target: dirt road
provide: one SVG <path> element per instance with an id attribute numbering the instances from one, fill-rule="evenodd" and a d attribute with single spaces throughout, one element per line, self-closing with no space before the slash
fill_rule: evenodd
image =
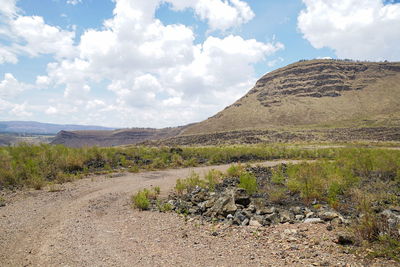
<path id="1" fill-rule="evenodd" d="M 129 199 L 132 194 L 140 189 L 159 185 L 165 195 L 175 184 L 176 179 L 185 177 L 193 170 L 202 174 L 211 168 L 225 170 L 229 165 L 219 166 L 159 171 L 124 175 L 112 178 L 101 176 L 83 179 L 75 182 L 63 185 L 60 192 L 32 191 L 9 193 L 5 196 L 8 204 L 0 209 L 0 266 L 235 266 L 301 266 L 313 264 L 328 266 L 343 266 L 360 261 L 352 255 L 346 254 L 344 249 L 333 243 L 334 234 L 326 230 L 326 225 L 282 225 L 257 230 L 249 227 L 229 227 L 189 222 L 173 213 L 141 212 L 131 209 Z M 263 163 L 272 166 L 280 161 Z M 292 233 L 286 229 L 293 229 Z"/>

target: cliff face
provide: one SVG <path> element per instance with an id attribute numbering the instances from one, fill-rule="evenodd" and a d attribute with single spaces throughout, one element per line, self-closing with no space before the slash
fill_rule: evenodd
<path id="1" fill-rule="evenodd" d="M 400 116 L 400 63 L 383 62 L 379 63 L 339 61 L 333 60 L 313 60 L 295 63 L 264 75 L 246 95 L 211 118 L 187 128 L 183 134 L 194 134 L 245 129 L 253 129 L 321 127 L 387 126 L 400 126 Z"/>
<path id="2" fill-rule="evenodd" d="M 52 144 L 62 144 L 71 147 L 94 146 L 113 146 L 135 144 L 145 141 L 152 140 L 156 140 L 173 137 L 179 134 L 185 127 L 174 127 L 176 128 L 152 129 L 130 129 L 110 131 L 60 131 L 56 136 L 52 142 Z"/>

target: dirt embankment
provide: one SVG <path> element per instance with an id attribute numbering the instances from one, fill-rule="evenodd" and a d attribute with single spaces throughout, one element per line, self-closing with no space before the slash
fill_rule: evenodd
<path id="1" fill-rule="evenodd" d="M 283 225 L 257 229 L 249 227 L 230 227 L 200 223 L 195 221 L 187 222 L 182 218 L 172 213 L 141 212 L 131 209 L 129 199 L 132 193 L 151 186 L 160 186 L 165 196 L 174 185 L 177 178 L 185 178 L 192 170 L 202 173 L 212 168 L 223 170 L 227 169 L 228 165 L 223 166 L 159 171 L 134 174 L 115 175 L 111 178 L 103 176 L 89 178 L 63 185 L 62 190 L 57 192 L 39 191 L 28 191 L 13 193 L 2 193 L 6 200 L 6 206 L 0 208 L 0 266 L 7 266 L 285 266 L 360 266 L 367 261 L 348 253 L 347 249 L 334 244 L 335 234 L 329 231 L 321 224 L 305 224 Z M 394 262 L 378 261 L 372 266 L 395 266 Z M 264 163 L 271 166 L 283 161 Z"/>

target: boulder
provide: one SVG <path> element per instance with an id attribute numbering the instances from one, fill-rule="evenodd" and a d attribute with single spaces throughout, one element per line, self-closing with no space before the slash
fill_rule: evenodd
<path id="1" fill-rule="evenodd" d="M 191 199 L 191 203 L 192 202 L 196 204 L 202 202 L 206 201 L 209 197 L 208 193 L 203 190 L 200 191 L 196 194 L 192 194 L 190 201 Z"/>
<path id="2" fill-rule="evenodd" d="M 339 213 L 332 211 L 321 211 L 323 212 L 319 212 L 318 217 L 325 221 L 331 221 L 336 218 L 337 218 L 341 215 Z"/>
<path id="3" fill-rule="evenodd" d="M 253 218 L 251 218 L 249 222 L 249 226 L 257 227 L 261 227 L 262 225 L 259 221 Z"/>
<path id="4" fill-rule="evenodd" d="M 293 223 L 294 217 L 293 213 L 287 210 L 280 210 L 279 213 L 280 223 L 284 223 L 288 222 Z"/>
<path id="5" fill-rule="evenodd" d="M 263 216 L 264 218 L 263 225 L 268 225 L 275 224 L 280 222 L 280 218 L 278 214 L 276 213 L 271 213 L 273 214 L 268 214 Z"/>
<path id="6" fill-rule="evenodd" d="M 319 218 L 306 218 L 304 221 L 304 223 L 322 223 L 323 221 Z"/>
<path id="7" fill-rule="evenodd" d="M 241 211 L 239 210 L 234 214 L 233 223 L 237 225 L 242 225 L 243 222 L 247 219 L 248 219 L 244 213 Z"/>

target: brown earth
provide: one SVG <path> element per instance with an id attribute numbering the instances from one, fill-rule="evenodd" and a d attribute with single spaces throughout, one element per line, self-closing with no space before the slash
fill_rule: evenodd
<path id="1" fill-rule="evenodd" d="M 225 170 L 229 165 L 149 172 L 134 174 L 114 174 L 112 178 L 104 176 L 91 177 L 60 186 L 61 191 L 54 192 L 44 191 L 1 192 L 8 205 L 0 208 L 0 266 L 285 266 L 400 266 L 393 262 L 380 259 L 370 261 L 361 255 L 357 256 L 349 253 L 350 248 L 340 246 L 335 243 L 335 231 L 328 231 L 325 224 L 308 224 L 280 225 L 268 228 L 228 227 L 221 225 L 202 224 L 198 221 L 186 222 L 182 217 L 172 213 L 140 212 L 131 208 L 129 199 L 132 194 L 140 189 L 160 186 L 164 196 L 174 185 L 177 178 L 184 178 L 193 170 L 200 173 L 205 172 L 211 168 Z M 269 167 L 283 162 L 281 161 L 263 163 Z"/>

